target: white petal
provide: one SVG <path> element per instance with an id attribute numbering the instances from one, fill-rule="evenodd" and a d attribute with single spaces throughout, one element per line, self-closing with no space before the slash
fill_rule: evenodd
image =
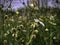
<path id="1" fill-rule="evenodd" d="M 39 22 L 39 20 L 38 19 L 34 19 L 35 22 Z"/>
<path id="2" fill-rule="evenodd" d="M 39 23 L 43 26 L 45 26 L 43 22 L 39 21 Z"/>
<path id="3" fill-rule="evenodd" d="M 42 26 L 45 26 L 43 22 L 39 21 L 38 19 L 34 19 L 35 22 L 39 22 Z"/>

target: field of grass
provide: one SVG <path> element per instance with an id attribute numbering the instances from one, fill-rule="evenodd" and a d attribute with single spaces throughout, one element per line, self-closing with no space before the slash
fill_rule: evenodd
<path id="1" fill-rule="evenodd" d="M 60 9 L 43 9 L 45 8 L 39 9 L 35 9 L 29 8 L 27 9 L 22 9 L 18 11 L 14 12 L 12 11 L 0 11 L 0 45 L 59 45 L 60 43 L 60 16 L 58 15 L 60 15 L 59 11 L 60 13 Z"/>

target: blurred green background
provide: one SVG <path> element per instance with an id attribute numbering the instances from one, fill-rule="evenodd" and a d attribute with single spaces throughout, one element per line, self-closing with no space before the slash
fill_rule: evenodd
<path id="1" fill-rule="evenodd" d="M 40 8 L 36 9 L 32 8 L 27 8 L 25 9 L 21 9 L 15 12 L 6 10 L 6 11 L 1 10 L 0 13 L 0 45 L 60 45 L 60 9 L 56 8 L 46 8 L 48 9 L 44 8 Z M 33 19 L 38 19 L 36 21 Z M 41 22 L 36 22 L 38 20 Z M 44 23 L 44 27 L 43 25 Z"/>

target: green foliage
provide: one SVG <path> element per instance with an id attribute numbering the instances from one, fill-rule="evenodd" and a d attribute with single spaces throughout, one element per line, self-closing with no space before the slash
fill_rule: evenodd
<path id="1" fill-rule="evenodd" d="M 54 12 L 54 10 L 53 8 L 51 12 L 50 9 L 44 9 L 45 8 L 41 9 L 39 9 L 37 10 L 32 8 L 28 8 L 26 9 L 22 9 L 18 11 L 14 12 L 10 11 L 0 11 L 0 45 L 54 45 L 56 42 L 57 44 L 60 39 L 60 30 L 59 32 L 60 28 L 60 22 L 58 17 L 59 13 Z M 34 19 L 40 20 L 38 21 L 40 22 L 35 22 Z M 45 26 L 43 26 L 44 23 Z M 45 11 L 47 10 L 47 12 Z M 52 13 L 54 14 L 51 14 Z"/>

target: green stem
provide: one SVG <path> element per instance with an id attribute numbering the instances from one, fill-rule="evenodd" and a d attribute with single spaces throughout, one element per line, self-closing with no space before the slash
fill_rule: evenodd
<path id="1" fill-rule="evenodd" d="M 30 34 L 30 38 L 29 41 L 25 44 L 28 45 L 31 43 L 33 36 L 34 31 L 33 30 L 31 36 Z"/>

